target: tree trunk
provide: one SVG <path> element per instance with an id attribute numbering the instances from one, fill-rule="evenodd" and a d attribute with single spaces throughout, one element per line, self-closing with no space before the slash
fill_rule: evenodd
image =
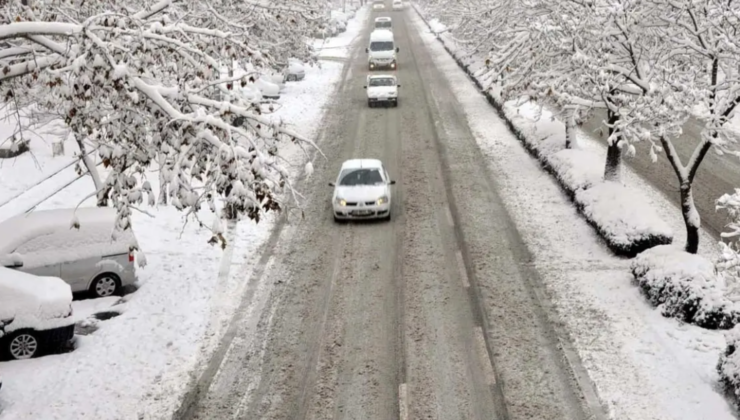
<path id="1" fill-rule="evenodd" d="M 695 206 L 692 191 L 692 184 L 688 181 L 683 181 L 680 187 L 680 194 L 682 210 L 682 214 L 685 224 L 687 236 L 685 251 L 692 254 L 696 254 L 698 251 L 699 239 L 699 231 L 701 224 L 700 216 Z"/>
<path id="2" fill-rule="evenodd" d="M 97 169 L 97 166 L 88 153 L 81 135 L 75 134 L 75 139 L 79 147 L 81 159 L 93 181 L 95 190 L 97 191 L 97 207 L 106 207 L 108 203 L 107 194 L 107 189 L 104 189 L 104 184 Z"/>
<path id="3" fill-rule="evenodd" d="M 618 145 L 620 139 L 616 139 L 608 145 L 605 168 L 604 175 L 604 179 L 607 181 L 613 181 L 617 182 L 621 180 L 621 150 Z M 614 125 L 619 119 L 619 115 L 611 111 L 607 111 L 609 130 L 608 129 L 610 139 L 614 131 Z"/>
<path id="4" fill-rule="evenodd" d="M 565 148 L 568 149 L 576 148 L 577 146 L 576 128 L 575 119 L 575 109 L 571 107 L 566 109 L 565 127 L 566 131 Z"/>

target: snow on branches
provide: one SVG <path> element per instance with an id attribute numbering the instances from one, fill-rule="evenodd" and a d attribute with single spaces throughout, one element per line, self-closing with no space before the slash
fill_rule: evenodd
<path id="1" fill-rule="evenodd" d="M 158 167 L 160 188 L 173 206 L 192 214 L 205 203 L 215 210 L 217 197 L 222 197 L 257 221 L 263 212 L 282 208 L 282 196 L 297 198 L 285 168 L 279 163 L 279 144 L 290 141 L 315 148 L 311 141 L 268 117 L 272 107 L 240 96 L 231 86 L 246 86 L 285 63 L 290 56 L 306 58 L 311 54 L 305 38 L 325 18 L 320 9 L 326 5 L 316 0 L 236 1 L 161 0 L 157 1 L 13 0 L 3 11 L 0 24 L 0 94 L 4 101 L 20 107 L 33 107 L 61 116 L 76 138 L 93 145 L 109 174 L 95 185 L 99 204 L 110 200 L 119 210 L 118 228 L 129 228 L 131 210 L 146 200 L 150 205 L 156 202 L 146 170 Z M 249 71 L 231 77 L 228 70 L 234 64 Z"/>

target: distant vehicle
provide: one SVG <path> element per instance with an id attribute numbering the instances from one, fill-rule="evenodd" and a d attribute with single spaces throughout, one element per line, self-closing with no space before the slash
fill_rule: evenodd
<path id="1" fill-rule="evenodd" d="M 363 88 L 367 89 L 368 105 L 372 107 L 379 105 L 398 107 L 398 87 L 400 87 L 395 76 L 391 75 L 371 75 L 367 77 L 367 84 Z"/>
<path id="2" fill-rule="evenodd" d="M 397 69 L 397 58 L 396 53 L 400 51 L 395 45 L 393 33 L 389 30 L 383 29 L 373 30 L 370 36 L 369 44 L 365 51 L 369 54 L 368 58 L 369 70 L 374 70 L 384 68 Z"/>
<path id="3" fill-rule="evenodd" d="M 0 223 L 0 265 L 39 276 L 59 277 L 69 284 L 73 292 L 88 292 L 95 297 L 104 297 L 119 294 L 122 288 L 135 283 L 134 253 L 139 247 L 132 229 L 117 233 L 116 238 L 112 237 L 117 216 L 115 208 L 80 208 L 76 210 L 71 209 L 40 211 L 20 215 Z M 79 222 L 79 228 L 70 227 L 74 218 Z"/>
<path id="4" fill-rule="evenodd" d="M 377 29 L 386 29 L 390 30 L 392 27 L 392 19 L 389 17 L 379 17 L 374 20 L 374 28 Z"/>
<path id="5" fill-rule="evenodd" d="M 378 219 L 391 220 L 391 190 L 390 186 L 395 184 L 395 181 L 391 180 L 381 161 L 376 159 L 351 159 L 343 163 L 336 182 L 329 183 L 335 189 L 332 198 L 333 216 L 335 221 L 358 219 Z"/>
<path id="6" fill-rule="evenodd" d="M 378 10 L 384 10 L 385 8 L 385 6 L 384 1 L 376 1 L 375 3 L 374 1 L 372 8 L 377 11 Z"/>
<path id="7" fill-rule="evenodd" d="M 74 322 L 72 316 L 72 295 L 70 286 L 60 279 L 53 277 L 41 277 L 6 268 L 0 266 L 0 359 L 28 359 L 47 351 L 57 350 L 74 337 Z"/>
<path id="8" fill-rule="evenodd" d="M 403 10 L 404 6 L 402 1 L 400 0 L 393 0 L 392 5 L 392 9 L 395 10 Z"/>
<path id="9" fill-rule="evenodd" d="M 299 81 L 305 79 L 305 68 L 303 62 L 294 58 L 288 59 L 288 65 L 285 71 L 285 77 L 286 81 Z"/>

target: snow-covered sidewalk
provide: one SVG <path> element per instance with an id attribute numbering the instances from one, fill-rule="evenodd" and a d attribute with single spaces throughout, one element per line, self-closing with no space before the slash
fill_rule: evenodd
<path id="1" fill-rule="evenodd" d="M 442 46 L 420 18 L 412 16 L 438 67 L 446 74 L 457 99 L 462 105 L 469 124 L 496 180 L 520 232 L 534 256 L 534 262 L 550 297 L 586 368 L 611 419 L 692 420 L 729 420 L 735 418 L 725 399 L 716 389 L 718 376 L 715 369 L 718 356 L 724 345 L 723 333 L 680 324 L 672 319 L 663 318 L 658 311 L 650 307 L 633 284 L 628 261 L 614 257 L 576 211 L 553 179 L 544 174 L 538 162 L 525 151 L 522 145 Z M 662 195 L 646 189 L 646 194 L 664 215 L 680 215 Z M 682 241 L 680 219 L 666 218 L 674 227 L 677 241 Z M 627 173 L 627 183 L 641 182 L 633 173 Z M 704 232 L 701 240 L 711 243 Z"/>
<path id="2" fill-rule="evenodd" d="M 192 221 L 183 228 L 182 214 L 170 206 L 147 209 L 155 218 L 142 214 L 134 214 L 134 229 L 149 264 L 138 272 L 140 289 L 120 299 L 112 298 L 74 302 L 76 315 L 89 334 L 76 336 L 76 349 L 70 353 L 27 360 L 0 363 L 3 386 L 0 392 L 0 420 L 111 419 L 162 419 L 170 417 L 190 384 L 193 373 L 203 366 L 215 349 L 243 295 L 244 289 L 276 221 L 276 216 L 270 216 L 256 224 L 250 220 L 237 223 L 228 236 L 230 246 L 225 250 L 207 245 L 210 234 Z M 272 117 L 291 121 L 294 129 L 309 138 L 317 138 L 325 107 L 333 95 L 344 64 L 333 61 L 322 61 L 320 66 L 307 66 L 305 80 L 287 84 L 279 102 L 282 106 Z M 58 193 L 37 208 L 44 209 L 74 206 L 93 189 L 91 180 L 85 178 Z M 337 52 L 347 48 L 362 28 L 367 10 L 363 8 L 350 23 L 347 31 L 329 41 Z M 304 153 L 292 144 L 287 144 L 279 151 L 295 176 L 299 175 L 305 164 Z M 121 313 L 107 320 L 94 319 L 94 314 L 103 311 Z M 201 220 L 210 221 L 214 218 L 207 209 L 200 212 Z M 89 200 L 83 205 L 95 205 Z"/>

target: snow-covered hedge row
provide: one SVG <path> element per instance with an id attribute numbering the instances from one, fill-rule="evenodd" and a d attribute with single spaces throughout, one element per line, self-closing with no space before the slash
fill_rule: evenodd
<path id="1" fill-rule="evenodd" d="M 428 21 L 415 4 L 415 10 L 437 36 L 443 46 L 472 80 L 527 149 L 558 182 L 575 204 L 577 209 L 615 254 L 632 257 L 654 246 L 671 244 L 673 239 L 672 229 L 642 197 L 623 185 L 603 180 L 603 162 L 601 158 L 585 150 L 565 149 L 565 129 L 550 130 L 548 121 L 534 121 L 520 113 L 521 108 L 509 103 L 504 104 L 496 94 L 483 89 L 484 80 L 478 80 L 476 71 L 482 66 L 482 61 L 474 58 L 459 49 L 444 28 L 436 20 Z M 542 140 L 537 136 L 541 131 L 551 135 Z"/>
<path id="2" fill-rule="evenodd" d="M 663 316 L 672 317 L 709 329 L 731 329 L 740 321 L 740 311 L 735 303 L 726 298 L 724 281 L 717 274 L 713 263 L 704 257 L 686 252 L 673 246 L 667 245 L 652 248 L 641 253 L 632 261 L 631 270 L 636 283 L 652 305 L 659 307 Z"/>

